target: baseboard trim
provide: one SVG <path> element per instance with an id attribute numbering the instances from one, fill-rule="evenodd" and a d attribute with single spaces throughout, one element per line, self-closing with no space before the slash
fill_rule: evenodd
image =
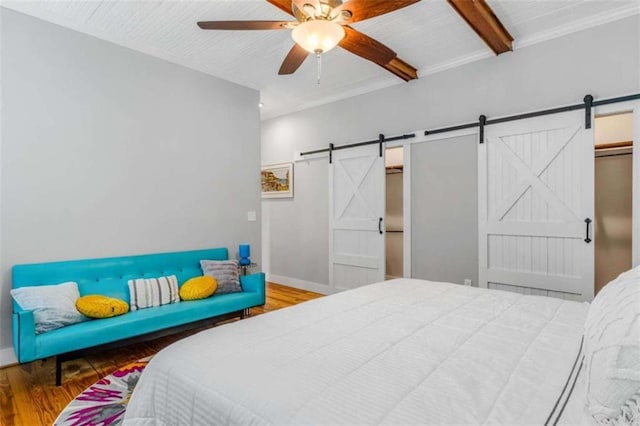
<path id="1" fill-rule="evenodd" d="M 0 368 L 6 367 L 17 364 L 18 362 L 17 358 L 16 358 L 12 347 L 1 349 L 0 350 Z"/>
<path id="2" fill-rule="evenodd" d="M 295 278 L 266 273 L 266 280 L 272 282 L 304 290 L 311 291 L 322 294 L 326 295 L 331 294 L 338 292 L 337 290 L 331 288 L 327 285 Z"/>

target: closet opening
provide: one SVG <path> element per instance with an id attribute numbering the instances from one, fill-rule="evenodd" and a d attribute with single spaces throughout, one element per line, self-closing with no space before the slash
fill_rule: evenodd
<path id="1" fill-rule="evenodd" d="M 634 129 L 633 112 L 599 116 L 595 117 L 595 208 L 594 233 L 595 267 L 594 294 L 621 273 L 632 267 L 632 227 L 633 169 Z"/>
<path id="2" fill-rule="evenodd" d="M 386 174 L 385 178 L 386 186 L 385 229 L 385 275 L 386 279 L 390 279 L 403 277 L 403 234 L 404 230 L 403 221 L 403 147 L 394 147 L 385 149 L 385 164 Z"/>

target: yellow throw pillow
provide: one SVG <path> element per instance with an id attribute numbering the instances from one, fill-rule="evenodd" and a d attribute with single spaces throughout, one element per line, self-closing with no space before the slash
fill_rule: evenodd
<path id="1" fill-rule="evenodd" d="M 217 289 L 217 283 L 216 279 L 210 276 L 199 276 L 187 280 L 180 288 L 179 292 L 181 300 L 194 300 L 207 298 L 213 294 Z"/>
<path id="2" fill-rule="evenodd" d="M 101 295 L 88 295 L 79 298 L 76 302 L 76 308 L 84 315 L 91 318 L 108 318 L 124 314 L 129 311 L 129 306 L 126 302 L 119 299 L 109 297 Z"/>

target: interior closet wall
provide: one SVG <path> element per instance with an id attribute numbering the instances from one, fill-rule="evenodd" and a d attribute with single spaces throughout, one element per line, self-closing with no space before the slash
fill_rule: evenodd
<path id="1" fill-rule="evenodd" d="M 595 267 L 595 290 L 596 294 L 607 283 L 632 266 L 632 235 L 633 147 L 613 149 L 596 149 L 595 166 L 595 217 L 594 221 Z M 632 113 L 626 113 L 595 117 L 595 129 L 596 148 L 609 144 L 633 141 L 634 126 Z"/>
<path id="2" fill-rule="evenodd" d="M 339 145 L 375 138 L 379 132 L 391 135 L 427 128 L 435 128 L 475 120 L 480 114 L 495 117 L 580 102 L 588 92 L 598 99 L 640 92 L 640 23 L 636 15 L 568 35 L 518 49 L 512 53 L 486 59 L 433 74 L 421 74 L 419 79 L 406 84 L 399 81 L 395 86 L 264 121 L 262 125 L 262 164 L 272 164 L 297 160 L 293 153 L 327 147 L 329 142 Z M 278 215 L 271 213 L 271 225 L 281 224 L 277 233 L 273 228 L 268 239 L 264 240 L 265 248 L 271 256 L 271 269 L 266 271 L 283 283 L 328 292 L 328 199 L 326 189 L 328 182 L 328 160 L 326 156 L 295 163 L 295 198 L 286 200 L 263 200 L 263 208 L 278 208 Z M 476 158 L 469 157 L 459 168 L 476 168 Z M 469 200 L 477 201 L 477 183 L 468 188 Z M 304 238 L 300 238 L 300 221 L 313 224 L 312 229 L 304 229 Z M 312 188 L 313 194 L 300 192 L 302 186 Z M 464 245 L 478 251 L 471 240 Z M 463 155 L 459 148 L 450 155 Z M 288 245 L 286 253 L 276 249 Z M 477 262 L 469 267 L 477 269 Z M 455 144 L 463 150 L 464 144 Z M 394 78 L 381 74 L 381 78 Z M 330 61 L 330 52 L 325 61 Z"/>
<path id="3" fill-rule="evenodd" d="M 403 207 L 404 172 L 403 168 L 404 164 L 404 150 L 402 146 L 397 147 L 390 147 L 385 149 L 385 167 L 386 171 L 385 182 L 385 198 L 386 196 L 384 225 L 385 233 L 385 275 L 386 279 L 390 279 L 403 277 L 404 226 Z"/>
<path id="4" fill-rule="evenodd" d="M 632 154 L 629 152 L 625 154 L 615 154 L 611 153 L 607 156 L 595 157 L 595 187 L 596 191 L 595 206 L 595 292 L 599 291 L 607 283 L 623 272 L 631 268 L 632 262 Z"/>
<path id="5" fill-rule="evenodd" d="M 385 236 L 385 253 L 386 257 L 385 262 L 386 270 L 385 274 L 387 278 L 397 278 L 403 276 L 403 184 L 404 175 L 401 169 L 387 169 L 386 176 L 386 199 Z"/>

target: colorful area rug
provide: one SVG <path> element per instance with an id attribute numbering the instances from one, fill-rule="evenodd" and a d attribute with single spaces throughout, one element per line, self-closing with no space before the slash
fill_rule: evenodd
<path id="1" fill-rule="evenodd" d="M 66 406 L 53 424 L 61 426 L 118 425 L 122 423 L 127 404 L 142 372 L 150 360 L 150 357 L 127 365 L 115 371 L 86 389 Z"/>

